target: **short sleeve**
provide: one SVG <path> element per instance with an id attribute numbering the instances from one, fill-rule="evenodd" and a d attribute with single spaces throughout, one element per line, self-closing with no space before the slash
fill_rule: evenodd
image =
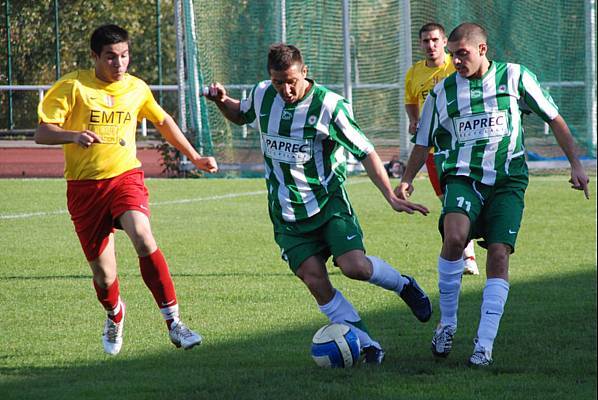
<path id="1" fill-rule="evenodd" d="M 413 80 L 414 68 L 415 67 L 411 66 L 408 71 L 405 78 L 405 95 L 404 104 L 418 105 L 418 99 L 413 87 Z"/>
<path id="2" fill-rule="evenodd" d="M 149 87 L 145 84 L 144 96 L 145 94 L 145 100 L 139 112 L 138 116 L 138 120 L 145 118 L 155 124 L 158 123 L 162 123 L 166 117 L 166 113 L 163 109 L 157 102 L 154 97 Z"/>
<path id="3" fill-rule="evenodd" d="M 333 114 L 333 118 L 330 125 L 329 134 L 333 140 L 337 142 L 355 156 L 360 161 L 367 157 L 367 155 L 373 151 L 374 147 L 359 127 L 353 118 L 350 105 L 346 100 L 341 98 L 338 102 Z"/>
<path id="4" fill-rule="evenodd" d="M 38 121 L 41 123 L 48 123 L 62 125 L 66 120 L 71 111 L 74 104 L 75 81 L 72 79 L 63 79 L 55 83 L 48 91 L 38 106 Z"/>

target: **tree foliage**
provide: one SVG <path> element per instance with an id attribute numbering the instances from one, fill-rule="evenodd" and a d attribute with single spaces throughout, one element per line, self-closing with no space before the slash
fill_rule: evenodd
<path id="1" fill-rule="evenodd" d="M 131 39 L 131 63 L 129 71 L 150 84 L 158 84 L 157 25 L 156 0 L 132 0 L 113 2 L 93 1 L 89 0 L 67 1 L 58 1 L 59 39 L 59 63 L 61 76 L 76 69 L 91 68 L 93 65 L 90 54 L 89 38 L 93 30 L 100 25 L 113 23 L 128 29 Z M 12 85 L 51 85 L 56 79 L 56 43 L 54 1 L 8 0 L 11 44 Z M 163 84 L 176 84 L 176 48 L 174 27 L 173 0 L 162 0 L 160 19 L 162 66 Z M 38 97 L 36 92 L 13 92 L 14 128 L 31 128 L 35 126 Z M 8 84 L 7 28 L 5 17 L 0 27 L 0 46 L 2 50 L 0 73 L 0 84 L 4 85 Z M 7 111 L 8 93 L 3 90 L 0 94 L 0 128 L 7 128 Z M 0 2 L 3 13 L 5 15 L 7 0 Z"/>

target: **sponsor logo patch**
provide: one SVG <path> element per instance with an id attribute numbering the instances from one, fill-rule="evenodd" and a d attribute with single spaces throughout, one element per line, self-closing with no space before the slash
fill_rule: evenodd
<path id="1" fill-rule="evenodd" d="M 87 129 L 97 134 L 101 139 L 104 144 L 116 144 L 118 141 L 118 135 L 119 131 L 118 126 L 114 125 L 87 124 Z"/>
<path id="2" fill-rule="evenodd" d="M 265 156 L 277 161 L 289 164 L 303 164 L 311 160 L 313 153 L 313 143 L 311 139 L 296 138 L 262 134 L 262 148 Z"/>
<path id="3" fill-rule="evenodd" d="M 495 112 L 483 113 L 461 117 L 454 118 L 454 126 L 457 137 L 460 143 L 472 143 L 478 140 L 488 139 L 492 142 L 498 141 L 503 137 L 509 135 L 508 123 L 508 119 L 506 111 L 497 111 Z"/>

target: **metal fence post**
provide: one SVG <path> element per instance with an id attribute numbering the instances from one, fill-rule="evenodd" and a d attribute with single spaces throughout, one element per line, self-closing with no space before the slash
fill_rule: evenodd
<path id="1" fill-rule="evenodd" d="M 56 76 L 56 80 L 60 79 L 61 73 L 61 67 L 60 62 L 61 64 L 60 53 L 60 31 L 59 27 L 58 0 L 54 0 L 54 17 L 55 49 L 55 56 Z"/>
<path id="2" fill-rule="evenodd" d="M 400 101 L 399 99 L 400 110 L 396 110 L 402 118 L 399 118 L 400 155 L 400 160 L 406 160 L 409 156 L 412 145 L 410 141 L 408 132 L 409 124 L 404 107 L 401 107 L 404 103 L 405 95 L 405 88 L 404 84 L 407 71 L 412 63 L 412 51 L 411 28 L 411 17 L 410 0 L 402 0 L 402 4 L 400 16 L 400 26 L 401 35 L 399 39 L 403 42 L 398 48 L 403 50 L 400 56 L 399 91 Z"/>
<path id="3" fill-rule="evenodd" d="M 5 7 L 5 22 L 7 34 L 7 45 L 6 49 L 7 57 L 7 77 L 8 85 L 11 86 L 12 84 L 12 66 L 11 43 L 11 38 L 10 31 L 11 33 L 10 18 L 10 1 L 6 0 Z M 9 131 L 13 129 L 14 125 L 13 114 L 13 99 L 12 90 L 8 90 L 8 113 L 7 128 Z"/>

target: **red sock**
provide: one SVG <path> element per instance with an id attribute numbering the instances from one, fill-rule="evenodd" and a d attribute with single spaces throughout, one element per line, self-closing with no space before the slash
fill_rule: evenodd
<path id="1" fill-rule="evenodd" d="M 118 312 L 114 313 L 113 312 L 119 305 L 120 294 L 119 289 L 119 282 L 117 277 L 114 282 L 110 286 L 106 288 L 101 288 L 93 279 L 93 283 L 96 293 L 98 299 L 104 308 L 108 313 L 109 318 L 118 323 L 122 320 L 123 312 L 122 308 L 119 309 Z"/>
<path id="2" fill-rule="evenodd" d="M 157 249 L 155 252 L 147 256 L 139 257 L 141 274 L 146 286 L 150 289 L 157 304 L 160 309 L 164 308 L 171 307 L 177 304 L 176 295 L 173 282 L 169 270 L 167 263 L 160 249 Z M 167 320 L 167 325 L 170 326 L 169 321 Z"/>

